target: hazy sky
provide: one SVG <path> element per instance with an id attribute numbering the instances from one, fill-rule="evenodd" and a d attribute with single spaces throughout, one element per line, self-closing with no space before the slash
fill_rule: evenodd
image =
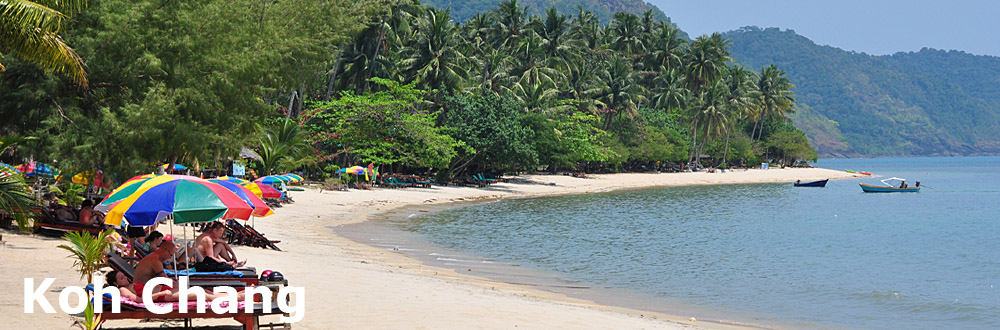
<path id="1" fill-rule="evenodd" d="M 791 29 L 819 44 L 876 55 L 890 54 L 901 51 L 917 51 L 924 47 L 949 50 L 961 50 L 972 54 L 1000 56 L 1000 1 L 974 0 L 931 1 L 926 0 L 675 0 L 645 0 L 660 8 L 676 24 L 693 38 L 703 34 L 727 31 L 750 25 Z"/>

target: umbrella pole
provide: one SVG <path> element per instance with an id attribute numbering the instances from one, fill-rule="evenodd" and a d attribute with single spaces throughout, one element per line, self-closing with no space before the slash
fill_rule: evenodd
<path id="1" fill-rule="evenodd" d="M 184 228 L 184 239 L 183 244 L 184 242 L 185 255 L 184 253 L 185 259 L 185 271 L 189 276 L 190 270 L 189 262 L 190 258 L 187 236 L 186 235 L 186 228 Z"/>
<path id="2" fill-rule="evenodd" d="M 174 275 L 176 281 L 178 278 L 176 259 L 177 255 L 176 254 L 176 249 L 175 249 L 173 257 L 174 257 L 174 270 L 175 272 Z M 174 237 L 173 232 L 173 224 L 171 224 L 170 227 L 170 234 L 172 239 L 173 237 Z M 171 241 L 170 244 L 174 244 L 172 240 L 171 238 Z"/>

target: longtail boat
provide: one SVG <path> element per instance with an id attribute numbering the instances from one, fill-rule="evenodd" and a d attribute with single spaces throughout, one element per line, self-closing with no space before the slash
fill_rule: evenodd
<path id="1" fill-rule="evenodd" d="M 891 178 L 880 180 L 885 186 L 871 185 L 860 183 L 859 184 L 864 192 L 920 192 L 919 180 L 914 187 L 909 187 L 905 185 L 905 179 L 893 177 Z M 889 181 L 896 181 L 901 182 L 898 184 L 890 184 Z"/>

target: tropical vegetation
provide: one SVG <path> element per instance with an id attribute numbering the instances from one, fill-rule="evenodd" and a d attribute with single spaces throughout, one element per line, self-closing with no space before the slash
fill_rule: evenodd
<path id="1" fill-rule="evenodd" d="M 864 156 L 964 155 L 1000 153 L 1000 85 L 994 83 L 1000 75 L 1000 57 L 975 55 L 957 51 L 945 51 L 926 48 L 919 51 L 877 56 L 819 45 L 793 31 L 770 28 L 746 27 L 723 35 L 732 42 L 731 56 L 750 69 L 775 64 L 788 72 L 787 77 L 796 88 L 795 125 L 805 131 L 819 153 L 827 157 Z"/>
<path id="2" fill-rule="evenodd" d="M 323 177 L 328 169 L 373 163 L 384 171 L 434 174 L 447 180 L 471 172 L 557 171 L 562 170 L 613 172 L 677 168 L 683 163 L 717 166 L 753 165 L 762 161 L 792 162 L 816 158 L 803 134 L 789 123 L 797 96 L 785 72 L 770 64 L 754 69 L 732 61 L 730 40 L 718 33 L 688 40 L 682 31 L 648 11 L 638 14 L 617 11 L 605 23 L 597 14 L 578 7 L 570 16 L 553 7 L 535 12 L 517 0 L 505 1 L 458 24 L 451 10 L 425 6 L 416 1 L 288 1 L 214 0 L 186 3 L 154 1 L 94 0 L 59 32 L 80 55 L 88 69 L 89 88 L 72 88 L 71 77 L 53 74 L 17 57 L 2 57 L 7 68 L 0 76 L 0 116 L 11 119 L 0 124 L 0 133 L 13 136 L 37 136 L 0 160 L 40 159 L 67 168 L 100 168 L 110 180 L 120 181 L 164 163 L 185 163 L 197 170 L 223 169 L 251 149 L 250 167 L 262 175 L 299 169 Z"/>

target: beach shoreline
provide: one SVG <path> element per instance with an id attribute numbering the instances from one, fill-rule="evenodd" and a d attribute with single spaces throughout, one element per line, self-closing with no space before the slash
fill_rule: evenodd
<path id="1" fill-rule="evenodd" d="M 372 329 L 400 328 L 579 328 L 732 329 L 742 325 L 690 320 L 690 316 L 662 314 L 603 305 L 577 298 L 427 265 L 402 253 L 358 242 L 337 234 L 333 229 L 339 226 L 366 221 L 375 216 L 405 207 L 428 205 L 453 207 L 459 203 L 674 186 L 783 182 L 860 177 L 846 172 L 823 169 L 781 169 L 716 172 L 594 175 L 585 179 L 553 175 L 531 175 L 511 177 L 516 183 L 500 183 L 484 188 L 448 187 L 338 191 L 308 191 L 293 193 L 296 202 L 277 209 L 275 216 L 254 220 L 255 226 L 270 238 L 279 240 L 283 252 L 235 246 L 237 254 L 259 270 L 270 269 L 281 271 L 292 285 L 306 287 L 306 316 L 295 328 L 315 329 L 337 327 Z M 60 240 L 4 232 L 7 243 L 0 247 L 0 271 L 10 271 L 9 267 L 32 257 L 28 250 L 45 251 L 44 260 L 22 270 L 28 274 L 44 273 L 58 278 L 56 285 L 79 285 L 81 281 L 62 252 L 53 248 Z M 0 299 L 0 311 L 36 328 L 68 327 L 72 323 L 65 314 L 23 314 L 23 297 L 12 295 Z M 107 328 L 128 327 L 156 327 L 159 323 L 116 321 L 105 324 Z M 0 280 L 1 288 L 20 292 L 24 281 L 20 278 Z M 197 325 L 234 324 L 231 320 L 196 320 Z M 51 302 L 56 300 L 59 293 L 47 293 Z"/>

